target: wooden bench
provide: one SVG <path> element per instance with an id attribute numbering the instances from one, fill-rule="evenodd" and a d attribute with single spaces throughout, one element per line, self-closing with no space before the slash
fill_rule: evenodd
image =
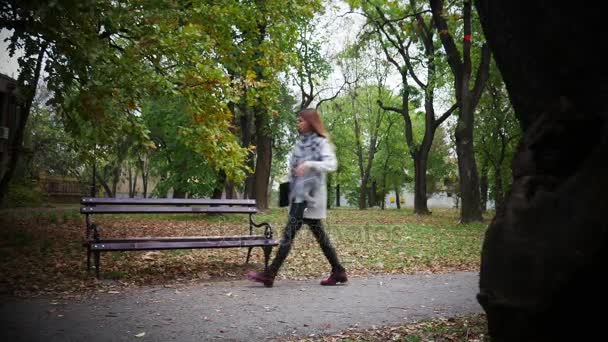
<path id="1" fill-rule="evenodd" d="M 91 270 L 91 255 L 94 256 L 95 271 L 98 278 L 100 273 L 100 253 L 112 251 L 132 251 L 213 248 L 249 248 L 245 264 L 249 262 L 253 247 L 262 247 L 264 254 L 266 268 L 273 246 L 277 246 L 279 242 L 273 239 L 273 229 L 271 225 L 265 222 L 256 225 L 252 217 L 257 211 L 255 200 L 225 200 L 203 199 L 144 199 L 122 198 L 100 198 L 84 197 L 80 200 L 82 205 L 80 212 L 85 215 L 86 229 L 84 246 L 87 250 L 87 270 Z M 94 215 L 113 214 L 182 214 L 249 214 L 249 234 L 234 236 L 202 236 L 180 237 L 138 237 L 118 239 L 103 239 L 100 234 L 100 227 L 93 220 Z M 254 235 L 254 228 L 260 228 L 264 227 L 263 234 Z"/>

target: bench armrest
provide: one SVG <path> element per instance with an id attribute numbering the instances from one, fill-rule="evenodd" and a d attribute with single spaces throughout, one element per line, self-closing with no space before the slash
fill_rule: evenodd
<path id="1" fill-rule="evenodd" d="M 250 225 L 256 227 L 265 227 L 265 229 L 264 236 L 268 239 L 272 239 L 273 235 L 273 229 L 272 225 L 266 222 L 263 222 L 258 224 L 253 221 L 253 215 L 250 215 L 249 217 Z"/>

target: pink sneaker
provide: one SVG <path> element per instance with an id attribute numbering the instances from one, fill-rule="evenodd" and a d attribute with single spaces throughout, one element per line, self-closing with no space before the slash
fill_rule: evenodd
<path id="1" fill-rule="evenodd" d="M 320 284 L 324 286 L 331 286 L 336 285 L 339 283 L 346 283 L 348 280 L 345 270 L 340 272 L 332 272 L 328 278 L 324 280 L 322 280 Z"/>
<path id="2" fill-rule="evenodd" d="M 265 287 L 273 287 L 274 278 L 276 278 L 274 276 L 270 276 L 264 273 L 256 272 L 250 272 L 247 274 L 247 278 L 252 281 L 258 282 L 264 284 Z"/>

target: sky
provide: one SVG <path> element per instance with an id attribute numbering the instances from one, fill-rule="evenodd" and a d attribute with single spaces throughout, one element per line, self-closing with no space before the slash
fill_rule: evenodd
<path id="1" fill-rule="evenodd" d="M 8 30 L 0 30 L 0 73 L 4 74 L 16 79 L 18 76 L 18 66 L 17 59 L 18 51 L 15 56 L 11 58 L 7 49 L 9 44 L 4 40 L 10 36 L 10 35 Z"/>

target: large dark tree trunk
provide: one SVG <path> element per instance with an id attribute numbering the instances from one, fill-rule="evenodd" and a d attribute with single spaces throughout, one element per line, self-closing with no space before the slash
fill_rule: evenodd
<path id="1" fill-rule="evenodd" d="M 25 86 L 20 82 L 21 89 L 17 90 L 23 92 L 19 99 L 21 105 L 20 108 L 19 122 L 15 130 L 14 137 L 9 146 L 10 152 L 10 157 L 8 163 L 7 168 L 0 181 L 0 205 L 2 205 L 7 194 L 10 182 L 14 175 L 21 154 L 25 129 L 30 113 L 32 104 L 35 97 L 43 62 L 45 51 L 46 53 L 47 43 L 40 46 L 32 80 L 29 80 L 30 83 Z"/>
<path id="2" fill-rule="evenodd" d="M 508 90 L 510 98 L 523 130 L 523 138 L 512 162 L 513 184 L 504 204 L 487 230 L 482 250 L 478 299 L 487 314 L 489 333 L 493 341 L 571 341 L 599 340 L 605 337 L 605 316 L 598 309 L 608 306 L 608 295 L 601 277 L 608 258 L 608 202 L 605 198 L 608 190 L 608 106 L 606 99 L 606 82 L 608 75 L 604 58 L 592 49 L 604 40 L 606 31 L 604 13 L 592 7 L 573 14 L 572 4 L 544 0 L 508 1 L 476 0 L 483 28 Z"/>

